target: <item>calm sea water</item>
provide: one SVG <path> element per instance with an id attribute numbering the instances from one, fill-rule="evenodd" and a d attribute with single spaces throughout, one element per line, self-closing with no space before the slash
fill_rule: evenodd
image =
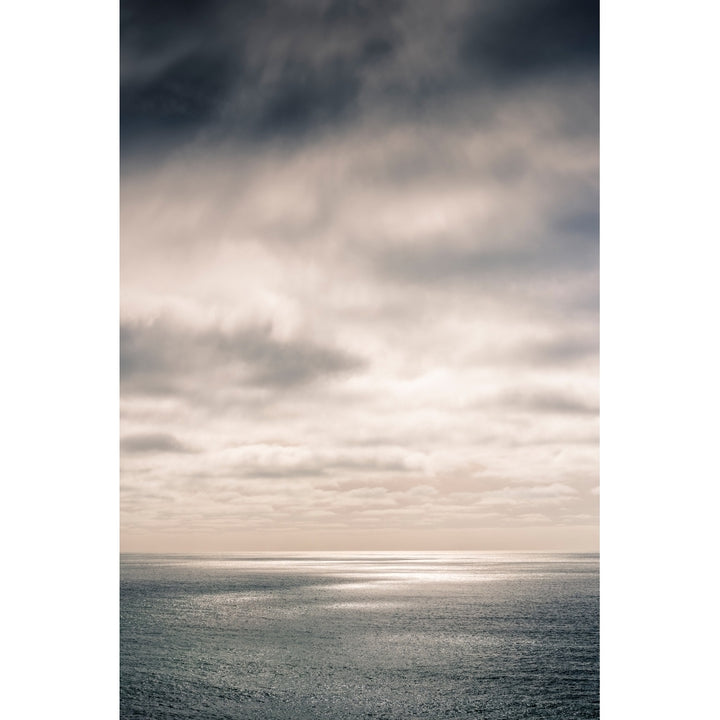
<path id="1" fill-rule="evenodd" d="M 338 553 L 303 555 L 122 555 L 121 560 L 121 718 L 164 719 L 355 719 L 472 718 L 494 720 L 504 718 L 586 719 L 599 717 L 598 672 L 599 569 L 597 555 L 490 553 Z"/>

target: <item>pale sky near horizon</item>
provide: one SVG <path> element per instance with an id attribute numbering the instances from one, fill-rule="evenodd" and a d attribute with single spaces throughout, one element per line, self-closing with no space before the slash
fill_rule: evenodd
<path id="1" fill-rule="evenodd" d="M 584 0 L 382 1 L 121 1 L 120 483 L 121 551 L 437 549 L 598 550 L 598 4 Z"/>

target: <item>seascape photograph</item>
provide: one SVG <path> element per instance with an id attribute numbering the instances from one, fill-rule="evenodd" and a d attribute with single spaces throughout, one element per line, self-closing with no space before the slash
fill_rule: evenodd
<path id="1" fill-rule="evenodd" d="M 43 0 L 6 5 L 3 13 L 0 256 L 3 593 L 3 718 L 98 720 L 701 720 L 717 716 L 717 433 L 720 380 L 717 172 L 720 156 L 720 106 L 716 99 L 718 6 L 699 0 L 678 4 L 604 0 Z"/>
<path id="2" fill-rule="evenodd" d="M 443 718 L 587 720 L 599 717 L 599 3 L 587 0 L 120 0 L 119 463 L 120 467 L 119 706 L 120 720 L 439 720 Z"/>

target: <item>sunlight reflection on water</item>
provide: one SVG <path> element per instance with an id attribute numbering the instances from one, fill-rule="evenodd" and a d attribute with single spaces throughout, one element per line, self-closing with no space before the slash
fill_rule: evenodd
<path id="1" fill-rule="evenodd" d="M 192 556 L 122 556 L 121 561 L 121 718 L 135 719 L 183 717 L 201 720 L 240 717 L 286 720 L 353 720 L 370 717 L 477 718 L 499 720 L 512 717 L 568 719 L 597 717 L 598 657 L 598 555 L 563 555 L 504 553 L 385 553 L 265 555 L 235 554 Z"/>

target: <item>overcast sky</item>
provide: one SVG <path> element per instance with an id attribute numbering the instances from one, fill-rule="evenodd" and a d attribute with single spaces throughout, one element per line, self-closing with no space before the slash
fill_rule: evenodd
<path id="1" fill-rule="evenodd" d="M 598 479 L 598 6 L 596 0 L 436 0 L 170 1 L 121 0 L 121 550 L 132 551 L 319 549 L 597 549 Z"/>

